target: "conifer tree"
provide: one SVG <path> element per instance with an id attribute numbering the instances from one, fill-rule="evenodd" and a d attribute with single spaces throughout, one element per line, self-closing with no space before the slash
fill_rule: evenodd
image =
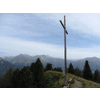
<path id="1" fill-rule="evenodd" d="M 20 72 L 19 68 L 16 68 L 13 74 L 12 79 L 12 83 L 14 88 L 19 88 L 20 86 L 20 82 L 19 84 L 20 78 L 19 74 Z"/>
<path id="2" fill-rule="evenodd" d="M 24 67 L 23 67 L 20 72 L 19 74 L 20 76 L 20 80 L 19 78 L 20 82 L 19 80 L 20 86 L 22 88 L 24 88 L 35 87 L 33 86 L 34 84 L 33 85 L 34 81 L 35 78 L 33 74 L 29 69 L 30 68 Z"/>
<path id="3" fill-rule="evenodd" d="M 68 73 L 74 74 L 74 69 L 72 64 L 71 62 L 68 69 Z"/>
<path id="4" fill-rule="evenodd" d="M 2 88 L 2 79 L 0 75 L 0 88 Z"/>
<path id="5" fill-rule="evenodd" d="M 57 68 L 55 66 L 54 71 L 57 71 Z"/>
<path id="6" fill-rule="evenodd" d="M 99 71 L 97 70 L 95 70 L 94 75 L 94 81 L 98 83 L 100 82 L 100 78 Z"/>
<path id="7" fill-rule="evenodd" d="M 58 67 L 56 68 L 55 66 L 54 71 L 56 71 L 63 72 L 61 68 L 60 66 L 60 68 Z"/>
<path id="8" fill-rule="evenodd" d="M 5 88 L 9 88 L 13 87 L 12 82 L 13 70 L 11 66 L 10 69 L 7 71 L 6 72 L 4 76 L 3 77 L 2 82 L 2 86 Z"/>
<path id="9" fill-rule="evenodd" d="M 83 78 L 90 80 L 93 80 L 93 75 L 89 65 L 89 63 L 86 59 L 84 68 L 83 73 Z"/>
<path id="10" fill-rule="evenodd" d="M 82 77 L 82 71 L 77 67 L 76 69 L 75 67 L 74 74 L 81 77 Z"/>
<path id="11" fill-rule="evenodd" d="M 43 66 L 39 58 L 38 58 L 35 63 L 32 63 L 30 67 L 30 68 L 33 73 L 35 77 L 36 86 L 39 87 L 43 87 L 44 81 L 43 82 L 44 76 L 44 71 Z"/>
<path id="12" fill-rule="evenodd" d="M 45 70 L 47 71 L 48 70 L 52 70 L 53 68 L 52 69 L 52 65 L 53 64 L 47 63 Z"/>
<path id="13" fill-rule="evenodd" d="M 36 62 L 35 61 L 36 70 L 34 74 L 35 74 L 36 81 L 37 83 L 37 87 L 42 87 L 43 82 L 44 74 L 43 66 L 39 58 L 38 58 Z"/>

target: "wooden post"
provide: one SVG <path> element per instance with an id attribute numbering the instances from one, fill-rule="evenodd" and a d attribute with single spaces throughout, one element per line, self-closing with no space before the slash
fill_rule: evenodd
<path id="1" fill-rule="evenodd" d="M 68 35 L 68 33 L 66 29 L 66 19 L 64 15 L 64 26 L 61 20 L 60 21 L 60 22 L 64 29 L 64 54 L 65 66 L 65 87 L 67 84 L 67 65 L 66 62 L 67 64 L 66 60 L 67 62 L 66 57 L 66 32 Z"/>
<path id="2" fill-rule="evenodd" d="M 67 68 L 66 63 L 66 20 L 64 15 L 64 28 L 65 26 L 64 33 L 64 45 L 65 51 L 64 49 L 65 53 L 64 55 L 65 59 L 65 87 L 67 84 L 67 72 L 66 68 L 67 70 L 66 66 Z"/>

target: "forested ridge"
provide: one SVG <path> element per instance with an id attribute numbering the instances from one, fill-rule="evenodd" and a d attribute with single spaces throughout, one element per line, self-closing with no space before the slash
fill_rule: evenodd
<path id="1" fill-rule="evenodd" d="M 0 79 L 0 88 L 43 88 L 62 87 L 64 86 L 64 76 L 60 73 L 59 74 L 55 73 L 55 71 L 58 72 L 62 72 L 63 73 L 62 69 L 59 67 L 52 68 L 52 64 L 48 63 L 47 64 L 44 68 L 44 66 L 42 64 L 39 58 L 38 58 L 35 63 L 33 63 L 29 66 L 25 66 L 21 69 L 17 68 L 14 70 L 11 68 L 7 71 L 6 72 L 1 79 L 1 76 Z M 81 72 L 81 70 L 77 68 L 74 69 L 72 63 L 70 63 L 68 68 L 67 71 L 67 72 L 72 74 L 83 78 L 89 80 L 99 83 L 100 83 L 100 75 L 98 70 L 95 71 L 94 74 L 92 72 L 90 68 L 89 62 L 86 59 L 85 63 L 84 68 Z M 48 73 L 48 71 L 51 72 L 53 73 Z"/>
<path id="2" fill-rule="evenodd" d="M 7 71 L 6 72 L 4 76 L 3 74 L 3 78 L 0 78 L 0 88 L 44 88 L 48 87 L 47 85 L 49 81 L 49 80 L 45 74 L 44 76 L 44 72 L 48 70 L 51 70 L 58 71 L 62 72 L 62 69 L 57 67 L 58 68 L 54 68 L 53 70 L 52 65 L 52 64 L 47 63 L 46 67 L 44 68 L 39 58 L 38 58 L 35 63 L 32 63 L 29 68 L 29 66 L 25 67 L 25 65 L 21 70 L 18 68 L 14 70 L 11 68 Z"/>

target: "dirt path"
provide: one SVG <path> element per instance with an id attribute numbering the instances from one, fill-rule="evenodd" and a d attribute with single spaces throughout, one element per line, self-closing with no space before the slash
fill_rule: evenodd
<path id="1" fill-rule="evenodd" d="M 82 82 L 80 82 L 76 80 L 75 80 L 74 84 L 71 84 L 71 87 L 74 88 L 82 88 L 83 86 Z"/>

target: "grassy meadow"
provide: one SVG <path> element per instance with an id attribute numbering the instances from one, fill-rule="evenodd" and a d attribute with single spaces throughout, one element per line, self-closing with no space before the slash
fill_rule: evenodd
<path id="1" fill-rule="evenodd" d="M 64 75 L 66 75 L 62 72 L 52 71 L 47 71 L 44 73 L 45 77 L 45 78 L 47 81 L 46 87 L 49 88 L 63 88 L 64 86 Z M 100 84 L 98 83 L 96 83 L 92 81 L 87 80 L 83 78 L 73 75 L 68 73 L 67 76 L 67 80 L 68 80 L 74 76 L 76 81 L 78 81 L 82 83 L 82 88 L 100 88 Z M 71 88 L 73 88 L 73 84 L 72 83 Z"/>

